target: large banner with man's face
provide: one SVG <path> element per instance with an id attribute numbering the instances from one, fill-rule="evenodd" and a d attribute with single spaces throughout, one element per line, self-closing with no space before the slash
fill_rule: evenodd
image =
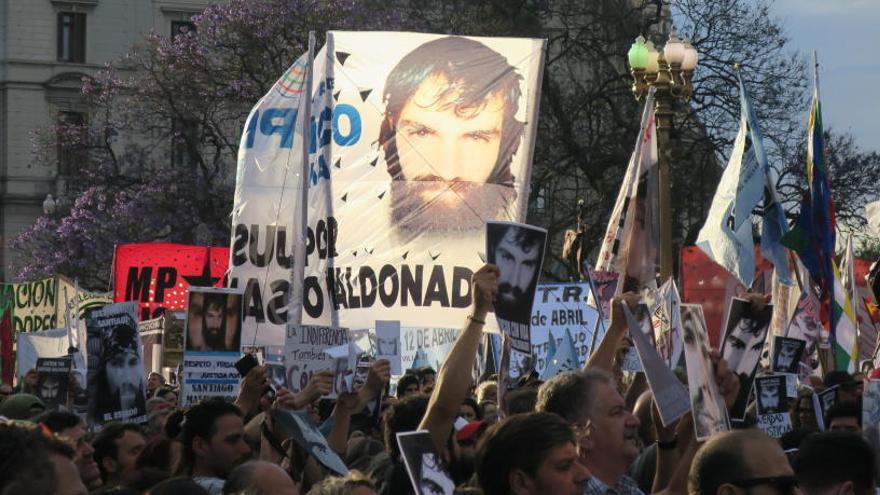
<path id="1" fill-rule="evenodd" d="M 307 256 L 303 286 L 303 324 L 369 329 L 376 320 L 399 320 L 404 327 L 460 327 L 471 300 L 470 276 L 482 263 L 484 225 L 487 220 L 524 221 L 543 64 L 543 40 L 500 38 L 474 38 L 411 33 L 367 32 L 329 32 L 325 47 L 315 56 L 310 140 L 302 140 L 302 95 L 304 74 L 301 58 L 251 113 L 242 139 L 233 223 L 231 284 L 245 288 L 244 338 L 256 330 L 259 342 L 278 343 L 283 340 L 285 325 L 293 313 L 286 305 L 292 266 L 291 245 L 299 228 L 295 226 L 302 145 L 309 144 Z"/>

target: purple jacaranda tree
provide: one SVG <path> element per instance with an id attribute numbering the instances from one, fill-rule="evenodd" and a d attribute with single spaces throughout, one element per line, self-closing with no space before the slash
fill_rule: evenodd
<path id="1" fill-rule="evenodd" d="M 157 241 L 225 245 L 229 243 L 229 216 L 232 206 L 237 149 L 244 120 L 254 104 L 294 60 L 306 51 L 309 31 L 315 31 L 321 41 L 327 29 L 399 29 L 407 27 L 402 18 L 387 2 L 355 0 L 232 0 L 223 5 L 213 5 L 191 19 L 195 28 L 170 37 L 153 33 L 121 59 L 108 65 L 95 76 L 82 80 L 82 98 L 89 111 L 86 122 L 64 122 L 33 132 L 34 164 L 60 170 L 61 196 L 54 211 L 41 217 L 11 243 L 23 262 L 17 268 L 18 279 L 32 279 L 58 273 L 77 279 L 87 288 L 107 289 L 115 244 Z"/>

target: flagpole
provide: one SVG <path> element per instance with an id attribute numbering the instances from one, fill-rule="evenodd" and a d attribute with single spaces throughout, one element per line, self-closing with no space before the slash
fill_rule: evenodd
<path id="1" fill-rule="evenodd" d="M 315 31 L 310 31 L 308 41 L 308 60 L 304 109 L 305 113 L 303 120 L 302 141 L 302 169 L 300 175 L 301 194 L 300 199 L 300 229 L 298 241 L 295 252 L 295 260 L 292 275 L 292 288 L 291 292 L 293 317 L 289 320 L 297 326 L 302 326 L 302 318 L 304 295 L 303 285 L 305 268 L 308 221 L 308 194 L 310 179 L 309 152 L 309 145 L 311 137 L 311 106 L 313 86 Z"/>

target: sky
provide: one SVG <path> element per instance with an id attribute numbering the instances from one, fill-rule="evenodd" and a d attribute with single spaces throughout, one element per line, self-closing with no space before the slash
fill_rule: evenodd
<path id="1" fill-rule="evenodd" d="M 880 0 L 776 0 L 772 8 L 790 40 L 790 46 L 808 59 L 812 68 L 812 51 L 817 49 L 820 68 L 820 94 L 822 105 L 824 126 L 839 132 L 851 132 L 862 151 L 880 151 L 880 80 Z M 805 126 L 808 108 L 803 110 Z"/>

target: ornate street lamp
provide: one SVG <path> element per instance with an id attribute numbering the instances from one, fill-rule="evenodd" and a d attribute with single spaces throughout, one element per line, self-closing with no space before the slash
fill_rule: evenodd
<path id="1" fill-rule="evenodd" d="M 698 51 L 686 40 L 682 41 L 672 32 L 662 51 L 658 51 L 651 42 L 639 36 L 632 45 L 627 54 L 633 80 L 632 90 L 637 100 L 641 100 L 651 87 L 655 87 L 655 113 L 657 124 L 659 180 L 660 236 L 660 263 L 661 281 L 667 280 L 672 274 L 672 231 L 670 167 L 671 155 L 671 143 L 670 134 L 673 123 L 673 100 L 688 101 L 693 92 L 692 76 L 699 59 Z"/>

